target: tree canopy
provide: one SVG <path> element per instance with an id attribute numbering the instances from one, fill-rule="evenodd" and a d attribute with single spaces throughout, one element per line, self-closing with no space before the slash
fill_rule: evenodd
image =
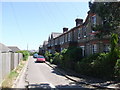
<path id="1" fill-rule="evenodd" d="M 115 0 L 118 2 L 92 2 L 94 3 L 90 2 L 89 3 L 90 12 L 97 14 L 101 17 L 102 20 L 102 24 L 100 25 L 96 25 L 93 27 L 92 28 L 93 30 L 101 32 L 96 35 L 100 37 L 101 36 L 108 35 L 112 32 L 115 32 L 119 27 L 117 26 L 120 26 L 120 1 Z"/>

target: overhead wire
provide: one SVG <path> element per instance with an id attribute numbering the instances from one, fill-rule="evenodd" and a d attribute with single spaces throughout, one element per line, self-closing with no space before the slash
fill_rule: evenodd
<path id="1" fill-rule="evenodd" d="M 13 2 L 9 2 L 12 10 L 13 16 L 14 17 L 17 29 L 16 29 L 20 34 L 20 42 L 21 42 L 27 38 L 25 37 L 24 36 L 19 23 L 17 17 L 16 12 L 14 7 Z M 26 41 L 27 41 L 27 40 L 26 39 Z M 26 42 L 26 44 L 27 44 L 27 43 Z"/>

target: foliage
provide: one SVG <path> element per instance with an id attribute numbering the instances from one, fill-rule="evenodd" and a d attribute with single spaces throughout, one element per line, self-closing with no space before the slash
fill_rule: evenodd
<path id="1" fill-rule="evenodd" d="M 52 54 L 50 52 L 46 51 L 44 57 L 45 55 L 46 60 L 49 61 L 50 61 L 50 60 L 52 56 Z"/>
<path id="2" fill-rule="evenodd" d="M 82 59 L 82 49 L 81 48 L 73 47 L 69 47 L 65 53 L 63 55 L 63 66 L 74 70 L 75 68 L 75 63 L 78 63 L 76 62 Z"/>
<path id="3" fill-rule="evenodd" d="M 92 67 L 94 72 L 93 73 L 94 75 L 92 76 L 96 76 L 104 78 L 107 77 L 107 78 L 112 76 L 113 72 L 113 67 L 111 65 L 111 61 L 109 53 L 101 53 L 96 59 L 96 60 L 92 62 Z"/>
<path id="4" fill-rule="evenodd" d="M 30 56 L 32 56 L 37 53 L 38 55 L 38 52 L 30 52 Z"/>
<path id="5" fill-rule="evenodd" d="M 60 53 L 56 52 L 54 55 L 53 59 L 53 63 L 58 65 L 61 66 L 63 65 L 61 65 L 63 60 L 63 55 Z"/>
<path id="6" fill-rule="evenodd" d="M 93 69 L 92 65 L 95 60 L 96 62 L 96 59 L 99 55 L 99 53 L 97 53 L 92 55 L 91 55 L 85 58 L 84 58 L 76 63 L 75 68 L 76 71 L 82 74 L 89 75 L 93 75 L 93 70 L 91 69 Z"/>
<path id="7" fill-rule="evenodd" d="M 23 55 L 23 60 L 27 60 L 29 55 L 30 55 L 28 51 L 27 50 L 23 50 L 21 51 L 16 52 L 18 53 L 22 53 Z"/>
<path id="8" fill-rule="evenodd" d="M 108 35 L 112 32 L 113 32 L 118 29 L 118 27 L 120 24 L 120 18 L 117 17 L 120 17 L 120 8 L 119 7 L 120 1 L 116 2 L 92 2 L 94 3 L 89 2 L 89 4 L 90 12 L 94 13 L 100 16 L 102 20 L 103 24 L 99 25 L 95 25 L 97 26 L 93 27 L 93 30 L 99 31 L 101 32 L 96 35 L 101 36 Z"/>
<path id="9" fill-rule="evenodd" d="M 118 80 L 120 80 L 120 59 L 118 59 L 115 66 L 115 75 L 116 75 Z"/>

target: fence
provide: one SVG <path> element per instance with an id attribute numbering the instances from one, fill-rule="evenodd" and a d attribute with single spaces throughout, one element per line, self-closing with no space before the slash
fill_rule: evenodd
<path id="1" fill-rule="evenodd" d="M 12 70 L 16 68 L 20 61 L 23 57 L 21 53 L 10 53 L 12 52 L 5 53 L 1 53 L 0 51 L 0 84 L 4 79 L 10 72 Z"/>

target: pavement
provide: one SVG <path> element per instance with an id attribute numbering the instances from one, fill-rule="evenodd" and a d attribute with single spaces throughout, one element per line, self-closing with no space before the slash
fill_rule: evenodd
<path id="1" fill-rule="evenodd" d="M 28 64 L 28 60 L 31 58 L 29 57 L 27 61 L 26 62 L 26 63 L 20 72 L 18 76 L 14 82 L 13 86 L 11 87 L 14 88 L 27 88 L 25 86 L 28 84 L 25 80 L 26 76 L 26 72 Z"/>
<path id="2" fill-rule="evenodd" d="M 46 64 L 55 69 L 59 72 L 61 73 L 67 78 L 75 82 L 82 84 L 90 85 L 91 86 L 102 89 L 116 89 L 114 90 L 119 89 L 120 89 L 120 83 L 116 83 L 113 81 L 102 80 L 97 78 L 90 77 L 81 75 L 73 71 L 69 70 L 65 71 L 67 70 L 64 71 L 64 70 L 57 67 L 57 65 L 52 64 L 48 62 L 46 62 Z"/>

